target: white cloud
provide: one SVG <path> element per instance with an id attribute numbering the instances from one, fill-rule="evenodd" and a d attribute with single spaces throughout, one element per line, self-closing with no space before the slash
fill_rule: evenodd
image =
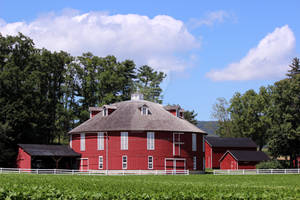
<path id="1" fill-rule="evenodd" d="M 233 15 L 228 13 L 228 12 L 221 10 L 217 11 L 214 11 L 207 13 L 205 17 L 201 19 L 191 19 L 189 23 L 192 28 L 194 28 L 199 27 L 204 25 L 209 26 L 211 26 L 216 23 L 221 23 L 225 21 L 227 19 L 232 18 L 233 20 L 234 16 Z"/>
<path id="2" fill-rule="evenodd" d="M 292 56 L 295 45 L 295 37 L 291 29 L 286 24 L 285 26 L 277 28 L 271 33 L 270 33 L 263 38 L 255 48 L 250 49 L 246 56 L 239 61 L 229 64 L 226 68 L 219 70 L 213 70 L 205 75 L 214 81 L 241 80 L 247 80 L 270 79 L 274 79 L 283 77 L 287 71 L 290 60 Z"/>
<path id="3" fill-rule="evenodd" d="M 187 53 L 191 50 L 199 47 L 200 43 L 187 29 L 184 23 L 169 16 L 163 15 L 159 15 L 152 18 L 135 14 L 119 15 L 111 15 L 101 12 L 91 12 L 78 15 L 78 11 L 69 11 L 59 15 L 53 13 L 42 16 L 31 22 L 0 23 L 0 32 L 4 35 L 16 35 L 19 31 L 32 38 L 39 49 L 43 47 L 56 51 L 63 50 L 75 55 L 80 55 L 85 52 L 91 52 L 95 55 L 99 56 L 114 55 L 121 59 L 132 59 L 139 65 L 144 64 L 148 64 L 155 68 L 167 72 L 184 70 L 187 66 L 188 60 L 182 60 L 178 57 L 178 53 Z"/>

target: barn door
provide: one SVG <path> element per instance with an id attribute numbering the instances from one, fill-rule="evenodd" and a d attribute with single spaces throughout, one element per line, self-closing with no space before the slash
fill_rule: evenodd
<path id="1" fill-rule="evenodd" d="M 172 159 L 166 159 L 165 162 L 165 170 L 169 171 L 170 170 L 174 170 L 174 160 Z"/>
<path id="2" fill-rule="evenodd" d="M 89 170 L 89 162 L 88 158 L 81 158 L 80 161 L 80 171 L 85 171 Z"/>
<path id="3" fill-rule="evenodd" d="M 176 171 L 181 171 L 185 170 L 185 160 L 175 160 L 176 162 L 176 166 L 175 164 Z"/>

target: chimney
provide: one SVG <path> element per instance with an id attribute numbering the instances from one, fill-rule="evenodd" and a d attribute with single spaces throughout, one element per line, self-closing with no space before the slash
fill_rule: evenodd
<path id="1" fill-rule="evenodd" d="M 136 92 L 132 94 L 131 95 L 131 99 L 132 101 L 137 100 L 144 100 L 143 94 L 139 93 L 140 92 Z"/>

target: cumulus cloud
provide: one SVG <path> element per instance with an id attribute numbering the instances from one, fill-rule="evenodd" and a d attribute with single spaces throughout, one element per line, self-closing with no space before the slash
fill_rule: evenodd
<path id="1" fill-rule="evenodd" d="M 247 80 L 270 79 L 274 79 L 283 77 L 287 71 L 290 60 L 292 56 L 295 45 L 295 37 L 291 29 L 286 24 L 285 26 L 277 28 L 273 32 L 266 35 L 259 43 L 255 48 L 250 49 L 246 56 L 239 61 L 229 64 L 226 68 L 219 70 L 213 70 L 205 75 L 215 81 L 225 81 L 229 80 L 233 81 L 240 80 Z"/>
<path id="2" fill-rule="evenodd" d="M 37 46 L 40 48 L 44 47 L 48 49 L 57 51 L 62 50 L 66 51 L 74 55 L 80 55 L 85 52 L 91 52 L 95 55 L 99 56 L 114 55 L 121 59 L 133 59 L 138 65 L 147 64 L 157 69 L 167 72 L 184 70 L 188 61 L 180 59 L 177 55 L 182 52 L 187 53 L 191 50 L 200 46 L 199 42 L 187 29 L 183 22 L 166 15 L 159 15 L 152 18 L 135 14 L 120 15 L 122 14 L 111 15 L 101 12 L 92 12 L 81 14 L 76 11 L 69 11 L 59 15 L 51 13 L 40 17 L 31 22 L 20 22 L 10 23 L 0 22 L 0 32 L 4 35 L 16 35 L 19 31 L 32 38 Z"/>
<path id="3" fill-rule="evenodd" d="M 189 21 L 189 24 L 192 28 L 196 28 L 204 25 L 209 26 L 211 26 L 216 23 L 221 23 L 225 21 L 227 19 L 234 18 L 234 16 L 225 11 L 221 10 L 217 11 L 214 11 L 207 13 L 205 17 L 200 19 L 194 19 L 194 18 Z"/>

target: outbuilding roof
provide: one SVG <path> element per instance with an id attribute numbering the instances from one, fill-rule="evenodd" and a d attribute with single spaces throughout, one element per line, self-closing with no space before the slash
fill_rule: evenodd
<path id="1" fill-rule="evenodd" d="M 25 152 L 32 156 L 48 156 L 67 157 L 79 157 L 80 155 L 71 149 L 69 146 L 65 145 L 54 145 L 36 144 L 18 144 Z"/>
<path id="2" fill-rule="evenodd" d="M 205 139 L 210 146 L 213 147 L 226 147 L 233 148 L 231 147 L 242 148 L 257 148 L 257 145 L 249 138 L 233 138 L 211 137 L 205 137 Z"/>
<path id="3" fill-rule="evenodd" d="M 184 132 L 189 132 L 200 133 L 205 134 L 205 132 L 194 125 L 185 120 L 180 118 L 173 115 L 169 112 L 160 104 L 155 103 L 143 100 L 131 100 L 117 103 L 110 105 L 116 107 L 115 111 L 107 116 L 103 116 L 101 112 L 103 112 L 102 110 L 96 115 L 92 118 L 86 121 L 69 132 L 70 134 L 75 133 L 93 132 L 108 131 L 161 131 Z M 148 115 L 141 115 L 141 106 L 146 105 L 150 111 Z"/>
<path id="4" fill-rule="evenodd" d="M 229 150 L 221 157 L 220 161 L 222 161 L 228 153 L 232 155 L 237 161 L 249 161 L 247 162 L 253 161 L 257 161 L 257 162 L 269 160 L 270 159 L 264 152 L 260 151 L 252 151 L 234 150 Z"/>

